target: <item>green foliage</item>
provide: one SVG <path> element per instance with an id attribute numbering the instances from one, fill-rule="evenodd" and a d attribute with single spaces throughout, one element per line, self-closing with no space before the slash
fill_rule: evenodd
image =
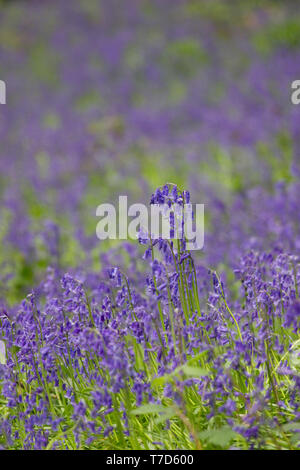
<path id="1" fill-rule="evenodd" d="M 254 35 L 253 41 L 256 48 L 260 53 L 265 54 L 269 54 L 275 49 L 279 47 L 292 48 L 297 48 L 300 44 L 300 23 L 299 18 L 295 18 L 284 21 L 278 24 L 271 24 L 267 26 Z"/>
<path id="2" fill-rule="evenodd" d="M 258 143 L 258 152 L 261 157 L 267 164 L 271 178 L 273 184 L 279 181 L 283 181 L 289 184 L 292 180 L 291 166 L 292 166 L 294 150 L 293 149 L 293 142 L 291 136 L 286 131 L 282 130 L 275 138 L 275 141 L 269 143 L 261 142 Z"/>
<path id="3" fill-rule="evenodd" d="M 199 433 L 199 438 L 207 443 L 207 444 L 224 449 L 228 448 L 229 444 L 239 435 L 233 431 L 229 426 L 223 426 L 218 429 L 211 429 L 203 431 Z"/>
<path id="4" fill-rule="evenodd" d="M 51 87 L 56 85 L 58 81 L 58 75 L 59 55 L 54 53 L 46 44 L 39 42 L 32 45 L 29 52 L 28 65 L 31 72 L 36 79 L 43 82 Z"/>
<path id="5" fill-rule="evenodd" d="M 200 66 L 206 62 L 208 58 L 206 53 L 201 43 L 192 38 L 185 38 L 178 40 L 174 41 L 167 45 L 163 53 L 163 60 L 175 71 L 177 75 L 190 76 L 194 74 Z"/>

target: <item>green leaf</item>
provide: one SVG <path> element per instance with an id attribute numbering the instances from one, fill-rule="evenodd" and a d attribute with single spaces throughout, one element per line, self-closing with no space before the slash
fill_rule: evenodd
<path id="1" fill-rule="evenodd" d="M 152 387 L 157 388 L 163 385 L 167 382 L 171 380 L 172 380 L 172 374 L 167 374 L 161 377 L 157 377 L 153 379 L 152 383 Z"/>
<path id="2" fill-rule="evenodd" d="M 6 352 L 5 343 L 2 341 L 0 341 L 0 364 L 1 364 L 5 365 L 6 363 Z"/>
<path id="3" fill-rule="evenodd" d="M 193 378 L 197 378 L 207 376 L 211 373 L 203 368 L 191 366 L 188 363 L 186 364 L 178 367 L 172 372 L 161 377 L 157 377 L 153 379 L 152 384 L 153 387 L 157 387 L 161 386 L 170 381 L 174 379 L 174 377 L 180 377 L 182 373 L 189 377 Z"/>
<path id="4" fill-rule="evenodd" d="M 131 411 L 131 414 L 136 415 L 140 415 L 158 413 L 164 413 L 168 408 L 164 407 L 166 406 L 155 404 L 145 404 L 136 409 Z"/>
<path id="5" fill-rule="evenodd" d="M 199 438 L 206 441 L 211 444 L 215 446 L 218 446 L 223 448 L 228 446 L 232 440 L 238 436 L 238 434 L 232 430 L 229 426 L 224 426 L 218 429 L 207 430 L 199 433 Z"/>
<path id="6" fill-rule="evenodd" d="M 181 368 L 181 369 L 184 374 L 190 377 L 196 378 L 206 376 L 210 375 L 208 374 L 210 373 L 206 370 L 202 368 L 186 365 Z"/>
<path id="7" fill-rule="evenodd" d="M 286 431 L 296 431 L 300 432 L 300 422 L 296 423 L 298 422 L 291 422 L 289 423 L 285 423 L 287 424 L 283 425 L 283 429 Z"/>
<path id="8" fill-rule="evenodd" d="M 162 423 L 176 415 L 176 410 L 172 407 L 166 407 L 162 405 L 150 404 L 145 404 L 147 405 L 143 405 L 136 409 L 130 412 L 133 415 L 158 414 L 160 415 L 154 420 L 154 424 L 157 425 Z"/>
<path id="9" fill-rule="evenodd" d="M 172 408 L 166 408 L 164 412 L 157 418 L 154 420 L 154 424 L 156 425 L 164 422 L 169 419 L 170 419 L 176 415 L 175 410 Z"/>

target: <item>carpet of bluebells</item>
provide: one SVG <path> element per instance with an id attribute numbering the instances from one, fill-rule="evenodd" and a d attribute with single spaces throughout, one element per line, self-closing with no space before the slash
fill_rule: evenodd
<path id="1" fill-rule="evenodd" d="M 126 0 L 26 1 L 0 2 L 0 78 L 7 84 L 7 104 L 0 107 L 0 441 L 1 449 L 217 449 L 298 449 L 300 445 L 300 180 L 300 107 L 291 104 L 291 83 L 299 77 L 300 49 L 300 5 L 291 1 Z M 182 204 L 186 201 L 205 204 L 205 245 L 202 251 L 188 251 L 184 240 L 162 240 L 144 236 L 137 240 L 99 242 L 96 236 L 96 207 L 103 202 L 115 203 L 121 193 L 133 202 Z"/>

